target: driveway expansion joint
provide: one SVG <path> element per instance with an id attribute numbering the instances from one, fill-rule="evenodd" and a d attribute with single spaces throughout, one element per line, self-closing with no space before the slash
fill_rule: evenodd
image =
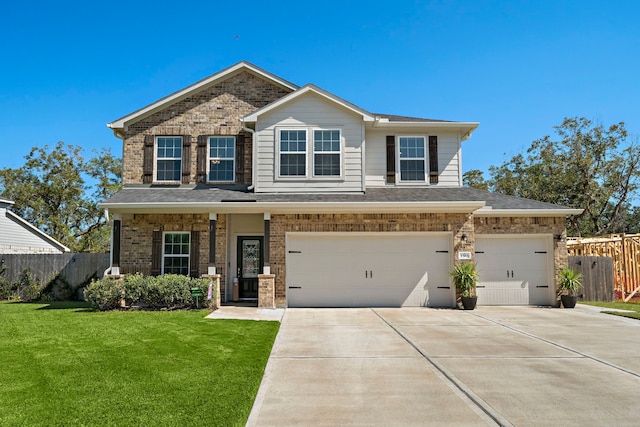
<path id="1" fill-rule="evenodd" d="M 390 328 L 396 333 L 412 347 L 434 368 L 436 372 L 467 404 L 472 409 L 481 415 L 488 423 L 503 427 L 512 427 L 513 425 L 506 419 L 502 415 L 498 413 L 487 403 L 470 389 L 452 373 L 424 351 L 407 336 L 402 332 L 391 324 L 373 308 L 370 310 L 377 316 Z"/>

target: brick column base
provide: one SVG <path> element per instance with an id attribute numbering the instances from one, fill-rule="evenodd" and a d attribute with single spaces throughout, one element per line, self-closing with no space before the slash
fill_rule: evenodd
<path id="1" fill-rule="evenodd" d="M 272 309 L 275 308 L 275 275 L 271 274 L 258 274 L 258 307 L 263 308 L 268 308 Z"/>
<path id="2" fill-rule="evenodd" d="M 211 308 L 215 310 L 219 308 L 221 303 L 220 298 L 221 298 L 220 293 L 220 274 L 216 274 L 210 275 L 206 274 L 201 276 L 202 278 L 209 279 L 213 282 L 213 291 L 212 306 Z M 209 291 L 207 289 L 205 292 Z"/>

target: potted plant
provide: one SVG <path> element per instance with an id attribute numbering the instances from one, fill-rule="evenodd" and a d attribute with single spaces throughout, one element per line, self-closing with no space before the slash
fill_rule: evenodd
<path id="1" fill-rule="evenodd" d="M 476 287 L 478 276 L 475 263 L 469 262 L 461 262 L 456 264 L 450 274 L 452 277 L 455 285 L 461 294 L 461 300 L 464 310 L 473 310 L 477 304 Z"/>
<path id="2" fill-rule="evenodd" d="M 577 293 L 582 287 L 582 276 L 579 272 L 567 267 L 563 267 L 560 271 L 560 278 L 561 278 L 558 289 L 561 297 L 562 305 L 566 308 L 574 308 L 577 302 L 578 297 Z"/>

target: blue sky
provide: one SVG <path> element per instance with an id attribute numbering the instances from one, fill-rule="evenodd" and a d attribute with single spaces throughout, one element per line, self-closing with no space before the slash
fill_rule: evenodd
<path id="1" fill-rule="evenodd" d="M 121 141 L 115 138 L 105 124 L 241 60 L 248 61 L 298 85 L 315 84 L 371 112 L 463 121 L 479 121 L 480 127 L 463 147 L 464 170 L 489 168 L 526 149 L 532 141 L 550 133 L 565 117 L 582 116 L 608 124 L 624 121 L 631 134 L 640 135 L 640 25 L 640 3 L 633 1 L 443 1 L 330 1 L 316 2 L 286 1 L 201 2 L 160 0 L 148 3 L 132 1 L 5 2 L 0 11 L 2 50 L 0 73 L 0 167 L 19 167 L 32 146 L 54 145 L 61 140 L 90 150 L 106 147 L 121 156 Z"/>

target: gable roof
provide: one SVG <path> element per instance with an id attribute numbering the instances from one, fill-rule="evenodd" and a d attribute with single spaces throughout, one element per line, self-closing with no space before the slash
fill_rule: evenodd
<path id="1" fill-rule="evenodd" d="M 3 252 L 10 251 L 7 253 L 42 252 L 70 252 L 70 249 L 40 230 L 36 227 L 16 214 L 10 211 L 9 208 L 15 202 L 4 199 L 0 199 L 0 246 Z"/>
<path id="2" fill-rule="evenodd" d="M 294 91 L 299 88 L 298 86 L 246 61 L 242 61 L 209 76 L 185 88 L 173 93 L 127 115 L 108 123 L 107 126 L 117 132 L 123 130 L 126 125 L 140 120 L 166 107 L 224 80 L 229 78 L 243 71 L 247 71 L 284 88 Z"/>
<path id="3" fill-rule="evenodd" d="M 277 100 L 254 112 L 244 117 L 241 121 L 248 122 L 256 122 L 260 116 L 278 108 L 283 105 L 292 101 L 306 94 L 313 93 L 331 102 L 349 110 L 358 115 L 362 116 L 363 121 L 368 122 L 373 122 L 375 118 L 371 113 L 323 89 L 313 84 L 309 83 L 293 92 Z"/>

